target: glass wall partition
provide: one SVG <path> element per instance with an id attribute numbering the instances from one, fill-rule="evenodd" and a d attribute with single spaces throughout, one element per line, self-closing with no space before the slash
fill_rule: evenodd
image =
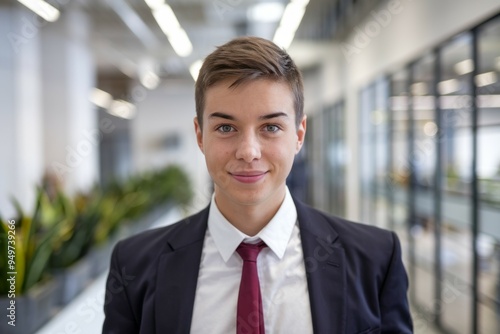
<path id="1" fill-rule="evenodd" d="M 442 153 L 440 166 L 443 177 L 441 202 L 442 210 L 441 233 L 442 238 L 441 261 L 443 276 L 442 289 L 454 289 L 460 292 L 452 301 L 440 303 L 440 308 L 435 310 L 436 314 L 442 323 L 442 327 L 461 333 L 465 328 L 470 329 L 472 325 L 471 296 L 473 271 L 472 232 L 471 192 L 473 143 L 471 123 L 473 111 L 471 102 L 472 86 L 471 88 L 472 37 L 472 33 L 464 33 L 442 47 L 440 53 L 440 80 L 437 84 L 437 89 L 440 96 L 439 101 L 442 114 L 440 132 Z"/>
<path id="2" fill-rule="evenodd" d="M 436 203 L 436 184 L 435 180 L 436 160 L 436 148 L 439 140 L 436 121 L 435 71 L 436 67 L 436 58 L 433 52 L 414 63 L 411 67 L 411 80 L 410 84 L 411 104 L 410 131 L 412 140 L 410 147 L 412 159 L 412 163 L 410 167 L 412 187 L 413 203 L 410 203 L 413 217 L 410 233 L 414 244 L 415 263 L 411 263 L 415 277 L 412 277 L 413 285 L 412 290 L 415 297 L 415 301 L 421 307 L 432 311 L 435 307 L 436 291 L 434 278 L 436 271 L 436 254 L 435 243 L 436 227 L 435 223 Z"/>
<path id="3" fill-rule="evenodd" d="M 307 163 L 308 178 L 307 187 L 307 202 L 323 210 L 327 210 L 326 200 L 327 190 L 323 185 L 325 184 L 324 172 L 323 146 L 324 148 L 323 121 L 324 114 L 320 110 L 314 114 L 308 115 L 307 122 L 307 127 L 305 143 L 305 151 Z"/>
<path id="4" fill-rule="evenodd" d="M 389 81 L 384 77 L 375 81 L 373 96 L 374 100 L 374 108 L 371 115 L 371 120 L 373 125 L 374 149 L 374 161 L 373 165 L 375 169 L 374 199 L 375 205 L 375 210 L 374 214 L 375 220 L 375 224 L 380 227 L 389 228 L 389 204 L 387 194 L 389 175 L 389 139 L 388 135 L 389 121 L 388 101 L 389 91 Z"/>
<path id="5" fill-rule="evenodd" d="M 308 184 L 307 201 L 316 207 L 335 215 L 341 216 L 345 215 L 345 191 L 346 148 L 345 119 L 344 102 L 341 100 L 336 103 L 326 106 L 319 112 L 308 116 L 308 123 L 306 135 L 306 145 L 305 149 L 306 155 L 306 163 L 305 170 L 307 170 Z"/>
<path id="6" fill-rule="evenodd" d="M 343 102 L 341 101 L 325 109 L 325 122 L 324 122 L 326 139 L 327 143 L 325 148 L 326 160 L 326 173 L 328 177 L 328 192 L 330 213 L 340 216 L 345 216 L 345 179 L 346 157 L 344 106 Z"/>
<path id="7" fill-rule="evenodd" d="M 361 91 L 359 103 L 360 103 L 360 115 L 359 119 L 360 137 L 360 152 L 361 156 L 359 169 L 360 173 L 360 220 L 369 224 L 376 224 L 375 219 L 373 214 L 375 205 L 373 200 L 374 196 L 374 173 L 373 162 L 375 158 L 374 145 L 375 138 L 372 123 L 372 113 L 374 109 L 374 90 L 372 84 Z"/>
<path id="8" fill-rule="evenodd" d="M 437 46 L 402 69 L 391 73 L 386 80 L 375 80 L 360 91 L 359 102 L 361 219 L 365 222 L 382 226 L 387 219 L 391 228 L 397 232 L 402 242 L 406 264 L 410 279 L 410 297 L 413 305 L 416 331 L 424 333 L 431 322 L 444 333 L 500 333 L 500 34 L 500 15 L 489 20 Z"/>
<path id="9" fill-rule="evenodd" d="M 391 206 L 389 216 L 390 228 L 398 232 L 399 238 L 407 239 L 408 207 L 409 181 L 410 165 L 408 136 L 409 104 L 408 84 L 409 76 L 409 72 L 406 68 L 397 72 L 390 77 L 390 105 L 388 135 L 390 140 L 389 147 L 389 177 L 387 181 L 388 187 L 388 195 Z"/>
<path id="10" fill-rule="evenodd" d="M 384 77 L 377 80 L 371 85 L 362 90 L 360 96 L 360 109 L 361 111 L 359 123 L 360 127 L 360 150 L 361 160 L 360 168 L 361 190 L 361 221 L 385 228 L 389 227 L 389 207 L 388 203 L 387 190 L 389 186 L 390 176 L 388 171 L 389 161 L 388 137 L 389 119 L 388 103 L 389 87 L 389 81 Z"/>
<path id="11" fill-rule="evenodd" d="M 478 122 L 477 135 L 477 173 L 479 196 L 479 216 L 477 242 L 478 270 L 478 288 L 479 292 L 478 301 L 479 327 L 481 333 L 500 333 L 500 150 L 499 146 L 500 138 L 500 19 L 496 19 L 478 29 L 477 41 L 478 45 L 478 69 L 474 78 L 477 89 Z"/>

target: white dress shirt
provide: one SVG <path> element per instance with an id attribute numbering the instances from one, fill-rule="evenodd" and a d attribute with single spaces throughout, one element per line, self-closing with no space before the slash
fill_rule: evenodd
<path id="1" fill-rule="evenodd" d="M 224 334 L 236 333 L 236 313 L 243 261 L 235 250 L 241 242 L 256 243 L 262 240 L 269 246 L 260 251 L 257 261 L 257 266 L 262 298 L 265 330 L 267 334 L 284 333 L 297 333 L 304 334 L 313 333 L 310 305 L 303 254 L 298 225 L 296 208 L 287 187 L 283 203 L 273 218 L 256 236 L 250 237 L 235 228 L 221 213 L 212 197 L 208 221 L 208 228 L 204 240 L 191 327 L 191 333 L 199 334 L 203 333 Z"/>

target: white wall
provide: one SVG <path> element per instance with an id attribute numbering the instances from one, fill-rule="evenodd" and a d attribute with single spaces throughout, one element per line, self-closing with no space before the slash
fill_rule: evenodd
<path id="1" fill-rule="evenodd" d="M 391 3 L 399 3 L 398 7 L 392 7 L 394 14 L 390 15 L 387 26 L 382 28 L 373 37 L 367 36 L 370 42 L 364 47 L 358 47 L 359 52 L 347 58 L 347 68 L 349 84 L 355 85 L 365 84 L 367 80 L 386 70 L 392 69 L 399 64 L 403 65 L 414 58 L 445 40 L 477 24 L 500 11 L 500 2 L 496 0 L 441 0 L 437 1 L 427 0 L 393 0 L 386 3 L 376 10 L 377 13 L 386 12 L 391 8 Z M 365 22 L 356 26 L 359 30 L 366 31 L 368 27 L 372 27 L 378 20 L 371 14 Z M 359 39 L 360 34 L 355 31 L 349 38 L 344 46 L 360 46 Z"/>
<path id="2" fill-rule="evenodd" d="M 46 25 L 41 32 L 42 43 L 43 109 L 44 117 L 43 121 L 45 133 L 44 144 L 45 170 L 57 178 L 64 188 L 70 194 L 79 191 L 85 191 L 91 188 L 99 179 L 98 156 L 99 143 L 97 139 L 98 123 L 96 109 L 89 100 L 91 90 L 95 85 L 96 72 L 89 43 L 90 21 L 84 12 L 76 6 L 67 9 L 62 17 L 57 21 Z"/>
<path id="3" fill-rule="evenodd" d="M 0 7 L 0 34 L 6 38 L 0 48 L 0 131 L 3 139 L 0 143 L 0 156 L 3 162 L 0 168 L 0 214 L 5 218 L 12 217 L 14 213 L 10 200 L 10 196 L 16 197 L 27 212 L 31 212 L 34 206 L 36 185 L 40 185 L 44 171 L 55 172 L 53 164 L 57 163 L 63 167 L 61 178 L 62 183 L 69 192 L 87 189 L 98 180 L 98 142 L 87 134 L 96 132 L 97 124 L 95 109 L 89 101 L 89 93 L 94 84 L 95 69 L 88 42 L 89 23 L 86 14 L 78 9 L 78 6 L 67 7 L 63 16 L 56 23 L 48 23 L 23 6 L 16 5 L 11 7 L 5 6 Z M 75 162 L 75 154 L 71 155 L 68 150 L 76 151 L 79 160 Z"/>
<path id="4" fill-rule="evenodd" d="M 9 197 L 14 196 L 26 211 L 32 211 L 35 197 L 35 186 L 39 183 L 43 170 L 41 112 L 41 94 L 40 61 L 39 57 L 40 43 L 37 29 L 33 25 L 34 18 L 32 13 L 26 10 L 17 8 L 1 7 L 0 12 L 0 34 L 6 38 L 0 49 L 0 133 L 2 137 L 0 144 L 0 157 L 2 162 L 0 168 L 0 213 L 3 218 L 13 218 L 14 210 Z"/>

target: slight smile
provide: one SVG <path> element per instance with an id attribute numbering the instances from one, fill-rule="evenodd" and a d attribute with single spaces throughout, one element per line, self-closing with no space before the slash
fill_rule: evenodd
<path id="1" fill-rule="evenodd" d="M 264 178 L 267 173 L 267 171 L 250 171 L 246 172 L 239 172 L 229 173 L 233 178 L 242 183 L 255 183 L 259 181 Z"/>

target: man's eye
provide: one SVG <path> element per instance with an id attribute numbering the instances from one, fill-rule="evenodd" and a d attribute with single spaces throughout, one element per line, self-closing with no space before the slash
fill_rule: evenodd
<path id="1" fill-rule="evenodd" d="M 231 132 L 233 129 L 233 127 L 229 125 L 223 125 L 219 126 L 217 130 L 224 133 Z"/>
<path id="2" fill-rule="evenodd" d="M 271 132 L 276 132 L 280 130 L 280 128 L 278 126 L 274 125 L 266 125 L 266 131 Z"/>

